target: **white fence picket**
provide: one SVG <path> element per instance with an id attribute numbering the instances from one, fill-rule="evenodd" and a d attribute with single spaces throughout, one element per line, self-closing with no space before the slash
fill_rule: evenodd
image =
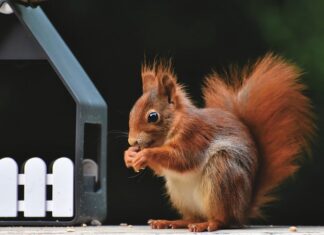
<path id="1" fill-rule="evenodd" d="M 73 191 L 74 188 L 73 181 L 74 183 L 73 162 L 68 158 L 63 157 L 56 160 L 53 165 L 53 188 L 52 217 L 73 217 Z"/>
<path id="2" fill-rule="evenodd" d="M 45 217 L 46 215 L 46 169 L 47 171 L 45 162 L 41 159 L 36 157 L 30 159 L 25 163 L 24 170 L 25 181 L 24 200 L 24 217 Z"/>
<path id="3" fill-rule="evenodd" d="M 0 198 L 0 217 L 17 217 L 18 205 L 18 167 L 16 162 L 11 158 L 3 158 L 1 159 L 0 160 L 0 191 L 1 189 Z"/>
<path id="4" fill-rule="evenodd" d="M 24 217 L 46 217 L 46 211 L 52 211 L 52 217 L 72 217 L 74 212 L 74 166 L 72 161 L 68 158 L 63 157 L 56 160 L 53 165 L 52 170 L 53 174 L 47 174 L 47 168 L 45 162 L 39 158 L 32 158 L 27 161 L 24 166 L 24 174 L 18 174 L 18 167 L 16 161 L 11 158 L 4 158 L 0 159 L 0 217 L 17 217 L 19 211 L 24 212 Z M 18 201 L 18 185 L 24 185 L 24 200 Z M 46 185 L 52 185 L 52 200 L 46 200 Z"/>

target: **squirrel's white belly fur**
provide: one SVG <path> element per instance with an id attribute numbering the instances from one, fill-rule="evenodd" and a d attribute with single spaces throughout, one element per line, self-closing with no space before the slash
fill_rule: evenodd
<path id="1" fill-rule="evenodd" d="M 181 212 L 185 212 L 188 214 L 198 215 L 201 217 L 206 217 L 206 211 L 202 186 L 202 169 L 198 169 L 189 172 L 181 173 L 171 170 L 163 169 L 163 175 L 166 181 L 166 187 L 171 200 L 176 208 Z"/>
<path id="2" fill-rule="evenodd" d="M 208 203 L 206 203 L 207 198 L 205 197 L 209 194 L 204 187 L 202 178 L 203 170 L 211 156 L 222 150 L 227 150 L 230 152 L 243 153 L 246 149 L 241 140 L 236 137 L 226 137 L 222 136 L 220 137 L 216 137 L 209 147 L 205 153 L 205 162 L 202 163 L 201 166 L 191 171 L 182 173 L 167 169 L 163 169 L 162 175 L 165 177 L 167 190 L 173 204 L 180 212 L 185 212 L 185 214 L 191 214 L 194 216 L 198 216 L 202 218 L 207 218 Z M 216 208 L 217 204 L 212 206 Z"/>

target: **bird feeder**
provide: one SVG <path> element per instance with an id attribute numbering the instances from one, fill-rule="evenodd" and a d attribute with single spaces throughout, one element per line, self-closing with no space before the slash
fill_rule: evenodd
<path id="1" fill-rule="evenodd" d="M 10 25 L 12 33 L 5 35 L 0 44 L 0 60 L 47 60 L 54 70 L 75 102 L 76 106 L 75 141 L 75 156 L 67 157 L 58 157 L 52 164 L 48 165 L 39 157 L 27 159 L 23 166 L 19 166 L 14 158 L 5 157 L 0 159 L 0 225 L 35 225 L 39 226 L 46 225 L 72 225 L 84 223 L 89 223 L 93 220 L 103 221 L 106 216 L 107 205 L 106 198 L 106 183 L 107 105 L 88 76 L 55 29 L 40 7 L 23 5 L 11 0 L 0 0 L 0 12 L 19 19 L 16 24 Z M 88 159 L 85 155 L 85 141 L 87 137 L 87 129 L 94 130 L 97 141 L 94 152 L 97 154 Z M 18 187 L 24 187 L 23 192 L 18 191 Z M 22 197 L 18 193 L 24 193 Z M 50 199 L 46 196 L 51 195 Z"/>

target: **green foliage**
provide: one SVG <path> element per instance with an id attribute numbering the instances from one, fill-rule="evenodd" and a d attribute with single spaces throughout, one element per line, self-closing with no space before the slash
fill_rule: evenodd
<path id="1" fill-rule="evenodd" d="M 248 5 L 248 10 L 251 17 L 256 21 L 262 36 L 271 49 L 279 52 L 286 57 L 291 59 L 299 65 L 305 72 L 305 80 L 312 90 L 316 92 L 324 91 L 324 67 L 323 63 L 324 59 L 324 16 L 323 12 L 324 6 L 324 1 L 320 0 L 306 1 L 301 1 L 287 0 L 285 1 L 251 1 Z"/>
<path id="2" fill-rule="evenodd" d="M 318 131 L 313 148 L 313 158 L 302 162 L 302 167 L 296 177 L 280 188 L 282 199 L 267 210 L 272 215 L 277 215 L 272 218 L 272 222 L 280 223 L 280 219 L 285 219 L 293 221 L 301 221 L 304 223 L 318 224 L 320 220 L 315 220 L 311 217 L 314 209 L 318 204 L 319 198 L 324 192 L 323 187 L 319 186 L 315 179 L 320 180 L 323 169 L 324 161 L 323 156 L 324 152 L 323 145 L 319 144 L 323 141 L 324 109 L 323 110 L 324 101 L 324 16 L 323 12 L 324 8 L 324 1 L 320 0 L 305 1 L 299 0 L 291 0 L 263 1 L 251 0 L 245 7 L 246 12 L 259 28 L 259 33 L 269 49 L 281 55 L 295 63 L 304 70 L 303 81 L 308 87 L 307 95 L 311 98 L 314 106 Z M 304 201 L 308 204 L 300 204 L 299 201 Z"/>

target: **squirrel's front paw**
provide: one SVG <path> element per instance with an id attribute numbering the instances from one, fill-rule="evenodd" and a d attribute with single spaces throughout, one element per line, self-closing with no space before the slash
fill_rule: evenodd
<path id="1" fill-rule="evenodd" d="M 137 146 L 132 146 L 128 148 L 124 153 L 124 161 L 127 168 L 128 168 L 132 167 L 132 163 L 135 157 L 140 150 L 141 149 Z"/>
<path id="2" fill-rule="evenodd" d="M 134 157 L 132 162 L 132 166 L 135 172 L 139 172 L 141 169 L 145 169 L 148 163 L 148 156 L 145 150 L 141 150 L 143 151 L 138 152 L 135 157 Z"/>

